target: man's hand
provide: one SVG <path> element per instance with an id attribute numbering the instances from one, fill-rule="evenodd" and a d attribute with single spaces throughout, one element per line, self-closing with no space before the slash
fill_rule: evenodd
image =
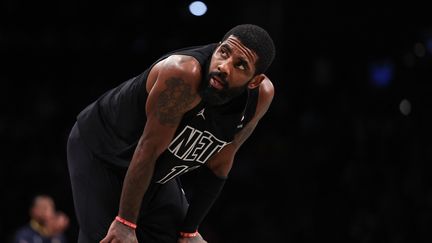
<path id="1" fill-rule="evenodd" d="M 110 242 L 117 243 L 138 243 L 135 232 L 136 231 L 131 228 L 118 222 L 119 221 L 114 220 L 111 225 L 106 236 L 100 243 L 112 243 Z"/>
<path id="2" fill-rule="evenodd" d="M 178 239 L 178 243 L 207 243 L 207 241 L 203 239 L 201 235 L 198 232 L 198 235 L 192 238 L 180 238 Z"/>

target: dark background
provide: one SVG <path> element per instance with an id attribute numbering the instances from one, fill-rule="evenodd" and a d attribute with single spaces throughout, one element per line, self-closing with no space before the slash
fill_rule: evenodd
<path id="1" fill-rule="evenodd" d="M 140 73 L 161 54 L 181 47 L 219 41 L 227 30 L 237 24 L 252 23 L 264 26 L 273 37 L 277 47 L 277 57 L 267 74 L 274 82 L 276 93 L 272 106 L 251 137 L 240 150 L 225 189 L 202 225 L 201 231 L 210 242 L 419 242 L 432 242 L 432 214 L 431 166 L 432 158 L 431 125 L 432 57 L 432 30 L 431 11 L 422 2 L 384 3 L 352 2 L 334 5 L 326 1 L 318 3 L 295 1 L 208 1 L 208 13 L 200 18 L 188 13 L 188 1 L 123 1 L 119 2 L 67 1 L 51 2 L 41 1 L 5 0 L 0 3 L 0 87 L 1 92 L 0 135 L 2 155 L 0 166 L 0 242 L 7 242 L 16 228 L 28 222 L 28 209 L 31 198 L 39 192 L 53 196 L 58 209 L 68 213 L 72 224 L 66 233 L 71 243 L 75 242 L 77 229 L 66 163 L 65 149 L 67 136 L 78 112 L 106 90 Z"/>

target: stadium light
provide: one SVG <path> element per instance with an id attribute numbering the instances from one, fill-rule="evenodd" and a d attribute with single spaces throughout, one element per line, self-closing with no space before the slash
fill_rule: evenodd
<path id="1" fill-rule="evenodd" d="M 189 9 L 192 14 L 196 16 L 201 16 L 205 14 L 207 10 L 207 8 L 206 4 L 201 1 L 194 1 L 189 5 Z"/>

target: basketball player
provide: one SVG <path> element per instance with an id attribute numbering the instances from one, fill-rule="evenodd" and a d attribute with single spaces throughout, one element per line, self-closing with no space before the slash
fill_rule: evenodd
<path id="1" fill-rule="evenodd" d="M 165 243 L 206 242 L 198 232 L 198 227 L 220 193 L 231 169 L 235 155 L 241 145 L 250 135 L 271 104 L 275 88 L 264 73 L 274 59 L 275 52 L 274 43 L 266 31 L 257 25 L 245 24 L 236 26 L 227 32 L 221 42 L 181 49 L 164 55 L 153 63 L 147 70 L 108 91 L 80 112 L 69 136 L 67 156 L 75 209 L 80 229 L 78 242 L 149 242 Z M 188 203 L 179 181 L 179 176 L 197 168 L 197 179 L 194 195 Z"/>

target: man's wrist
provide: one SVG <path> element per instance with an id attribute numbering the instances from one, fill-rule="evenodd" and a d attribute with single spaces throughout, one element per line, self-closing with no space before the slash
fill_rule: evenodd
<path id="1" fill-rule="evenodd" d="M 123 217 L 117 216 L 116 216 L 115 220 L 120 223 L 134 230 L 137 228 L 137 225 L 134 223 L 122 218 Z"/>
<path id="2" fill-rule="evenodd" d="M 183 231 L 179 232 L 180 237 L 185 238 L 193 238 L 197 236 L 198 235 L 198 231 L 192 232 L 181 232 Z"/>

